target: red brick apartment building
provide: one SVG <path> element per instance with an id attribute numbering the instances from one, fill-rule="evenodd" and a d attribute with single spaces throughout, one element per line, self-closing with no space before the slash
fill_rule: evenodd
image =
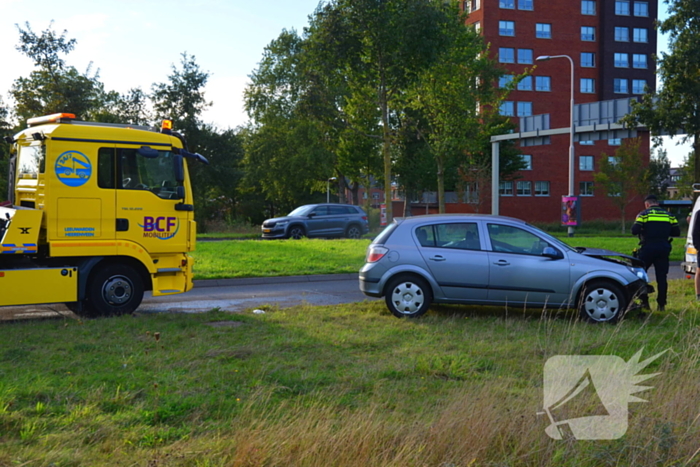
<path id="1" fill-rule="evenodd" d="M 574 99 L 577 104 L 639 96 L 648 88 L 655 89 L 655 61 L 657 39 L 654 25 L 658 10 L 658 0 L 466 0 L 463 7 L 470 14 L 466 22 L 478 29 L 489 44 L 494 58 L 506 69 L 516 75 L 533 68 L 531 75 L 521 81 L 500 109 L 503 114 L 513 116 L 517 125 L 520 117 L 550 114 L 550 128 L 569 127 L 571 66 L 566 57 L 537 62 L 538 56 L 569 55 L 574 63 Z M 550 137 L 549 144 L 520 147 L 529 166 L 513 182 L 500 182 L 500 213 L 537 222 L 557 222 L 560 218 L 562 195 L 568 195 L 569 135 L 558 135 Z M 612 156 L 621 143 L 620 138 L 590 142 L 575 143 L 575 194 L 581 196 L 581 221 L 619 218 L 619 211 L 605 194 L 593 186 L 593 175 L 604 155 Z M 642 150 L 649 161 L 649 134 L 642 132 Z M 631 219 L 643 206 L 638 196 L 639 203 L 632 203 L 627 210 Z M 482 211 L 490 211 L 490 201 L 482 205 Z M 450 206 L 449 211 L 466 210 Z"/>

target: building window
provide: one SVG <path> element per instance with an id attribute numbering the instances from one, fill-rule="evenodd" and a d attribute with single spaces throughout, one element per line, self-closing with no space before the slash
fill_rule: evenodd
<path id="1" fill-rule="evenodd" d="M 647 29 L 643 28 L 634 28 L 633 31 L 633 41 L 639 43 L 647 43 L 648 41 L 647 33 Z"/>
<path id="2" fill-rule="evenodd" d="M 639 2 L 635 1 L 633 5 L 634 11 L 633 9 L 634 15 L 634 16 L 641 17 L 649 17 L 648 2 Z"/>
<path id="3" fill-rule="evenodd" d="M 518 102 L 517 105 L 517 116 L 520 117 L 527 117 L 532 116 L 532 102 Z"/>
<path id="4" fill-rule="evenodd" d="M 515 116 L 514 109 L 514 102 L 512 101 L 503 101 L 500 106 L 500 110 L 499 111 L 500 115 L 505 116 Z"/>
<path id="5" fill-rule="evenodd" d="M 626 53 L 614 53 L 614 66 L 618 68 L 628 68 L 629 66 L 629 55 Z"/>
<path id="6" fill-rule="evenodd" d="M 632 82 L 632 93 L 635 94 L 645 94 L 646 80 L 633 79 Z"/>
<path id="7" fill-rule="evenodd" d="M 532 91 L 532 77 L 530 76 L 526 76 L 518 83 L 517 88 L 520 91 Z"/>
<path id="8" fill-rule="evenodd" d="M 647 55 L 643 54 L 633 54 L 633 67 L 636 68 L 640 69 L 644 69 L 648 68 L 647 61 Z"/>
<path id="9" fill-rule="evenodd" d="M 552 36 L 551 31 L 551 24 L 543 23 L 536 23 L 536 38 L 544 38 L 551 39 Z"/>
<path id="10" fill-rule="evenodd" d="M 585 155 L 587 156 L 579 156 L 579 170 L 584 171 L 593 171 L 594 163 L 594 157 L 589 155 Z"/>
<path id="11" fill-rule="evenodd" d="M 615 27 L 615 41 L 622 42 L 628 42 L 629 40 L 629 28 L 625 27 Z"/>
<path id="12" fill-rule="evenodd" d="M 466 0 L 464 3 L 464 10 L 468 13 L 479 9 L 480 7 L 480 0 Z"/>
<path id="13" fill-rule="evenodd" d="M 513 182 L 511 181 L 500 181 L 499 184 L 499 192 L 500 196 L 512 196 L 513 194 Z"/>
<path id="14" fill-rule="evenodd" d="M 583 93 L 595 93 L 595 80 L 593 79 L 587 78 L 584 78 L 580 79 L 580 92 Z"/>
<path id="15" fill-rule="evenodd" d="M 595 29 L 594 27 L 586 26 L 582 26 L 581 29 L 581 40 L 584 41 L 595 41 Z"/>
<path id="16" fill-rule="evenodd" d="M 504 75 L 499 78 L 499 88 L 505 88 L 509 86 L 512 83 L 513 79 L 513 75 Z"/>
<path id="17" fill-rule="evenodd" d="M 596 13 L 596 2 L 591 0 L 582 0 L 581 5 L 581 13 L 584 15 L 595 15 Z"/>
<path id="18" fill-rule="evenodd" d="M 630 12 L 630 5 L 629 1 L 623 0 L 617 0 L 615 3 L 615 15 L 629 16 Z"/>
<path id="19" fill-rule="evenodd" d="M 608 145 L 613 146 L 620 146 L 621 144 L 621 138 L 610 138 L 612 139 L 608 139 Z M 612 164 L 616 163 L 616 160 L 612 155 L 610 158 L 609 156 L 609 161 Z M 615 159 L 614 161 L 611 161 L 611 158 L 614 159 Z"/>
<path id="20" fill-rule="evenodd" d="M 473 27 L 475 32 L 479 33 L 481 28 L 481 25 L 479 21 L 475 21 L 477 22 L 472 23 L 472 27 Z"/>
<path id="21" fill-rule="evenodd" d="M 517 52 L 517 63 L 522 64 L 532 64 L 533 62 L 533 50 L 531 49 L 518 49 Z"/>
<path id="22" fill-rule="evenodd" d="M 499 35 L 502 36 L 515 36 L 515 25 L 514 21 L 499 21 Z"/>
<path id="23" fill-rule="evenodd" d="M 535 190 L 534 192 L 535 196 L 549 196 L 550 194 L 550 182 L 548 181 L 536 181 L 535 184 Z"/>
<path id="24" fill-rule="evenodd" d="M 580 53 L 581 67 L 591 67 L 589 68 L 595 67 L 595 53 L 584 52 Z"/>
<path id="25" fill-rule="evenodd" d="M 580 182 L 579 187 L 580 185 L 580 196 L 593 196 L 593 182 L 589 181 L 585 181 L 587 182 Z"/>
<path id="26" fill-rule="evenodd" d="M 518 0 L 518 9 L 521 10 L 526 10 L 530 11 L 534 10 L 533 0 Z"/>
<path id="27" fill-rule="evenodd" d="M 520 196 L 531 196 L 532 194 L 532 186 L 530 181 L 518 181 L 517 184 L 517 195 Z"/>
<path id="28" fill-rule="evenodd" d="M 629 93 L 628 92 L 628 80 L 626 79 L 614 79 L 614 93 L 625 94 Z"/>
<path id="29" fill-rule="evenodd" d="M 532 155 L 521 155 L 522 163 L 523 161 L 524 166 L 525 167 L 520 170 L 532 170 Z"/>
<path id="30" fill-rule="evenodd" d="M 551 91 L 551 77 L 545 76 L 538 76 L 536 77 L 535 78 L 535 87 L 536 91 Z"/>
<path id="31" fill-rule="evenodd" d="M 499 62 L 502 63 L 514 63 L 515 61 L 515 49 L 513 48 L 499 48 Z"/>
<path id="32" fill-rule="evenodd" d="M 590 140 L 582 140 L 578 142 L 580 143 L 578 144 L 583 145 L 594 145 L 594 141 Z"/>
<path id="33" fill-rule="evenodd" d="M 515 0 L 499 0 L 499 7 L 503 9 L 514 9 L 515 7 Z"/>

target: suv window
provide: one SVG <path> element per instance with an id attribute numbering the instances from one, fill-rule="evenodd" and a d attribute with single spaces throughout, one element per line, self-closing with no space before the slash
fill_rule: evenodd
<path id="1" fill-rule="evenodd" d="M 346 206 L 342 206 L 338 205 L 339 206 L 330 206 L 328 207 L 330 216 L 331 215 L 339 215 L 350 214 L 351 212 L 350 208 Z"/>
<path id="2" fill-rule="evenodd" d="M 316 216 L 324 216 L 328 215 L 328 207 L 326 206 L 318 206 L 310 213 L 312 213 Z"/>
<path id="3" fill-rule="evenodd" d="M 478 228 L 476 223 L 448 223 L 446 224 L 439 224 L 420 227 L 416 229 L 416 236 L 423 247 L 436 247 L 454 249 L 481 250 L 480 245 Z"/>

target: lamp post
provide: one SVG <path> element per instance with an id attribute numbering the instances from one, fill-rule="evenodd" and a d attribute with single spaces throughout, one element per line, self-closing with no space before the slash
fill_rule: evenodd
<path id="1" fill-rule="evenodd" d="M 327 203 L 330 203 L 330 184 L 331 182 L 335 182 L 337 179 L 336 177 L 332 177 L 327 179 Z"/>
<path id="2" fill-rule="evenodd" d="M 558 58 L 565 58 L 569 60 L 571 68 L 570 79 L 571 77 L 570 96 L 570 131 L 569 154 L 569 171 L 568 194 L 569 198 L 575 196 L 574 175 L 574 166 L 575 162 L 574 147 L 574 67 L 574 63 L 572 58 L 568 55 L 556 55 L 550 56 L 546 55 L 544 56 L 538 56 L 535 61 L 545 61 Z M 574 226 L 568 226 L 568 237 L 574 237 Z"/>

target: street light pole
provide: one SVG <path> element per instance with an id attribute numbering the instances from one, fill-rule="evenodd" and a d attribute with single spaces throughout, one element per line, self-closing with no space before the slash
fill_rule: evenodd
<path id="1" fill-rule="evenodd" d="M 568 192 L 568 196 L 571 197 L 575 196 L 574 170 L 575 164 L 574 141 L 574 107 L 574 60 L 568 55 L 556 55 L 552 56 L 538 56 L 535 61 L 545 61 L 558 58 L 565 58 L 569 60 L 570 64 L 570 77 L 571 81 L 570 86 L 570 123 L 569 160 L 569 171 Z M 568 226 L 568 237 L 574 237 L 574 226 Z"/>
<path id="2" fill-rule="evenodd" d="M 333 182 L 337 180 L 337 178 L 336 177 L 332 177 L 328 179 L 327 180 L 327 203 L 330 203 L 330 182 Z"/>

